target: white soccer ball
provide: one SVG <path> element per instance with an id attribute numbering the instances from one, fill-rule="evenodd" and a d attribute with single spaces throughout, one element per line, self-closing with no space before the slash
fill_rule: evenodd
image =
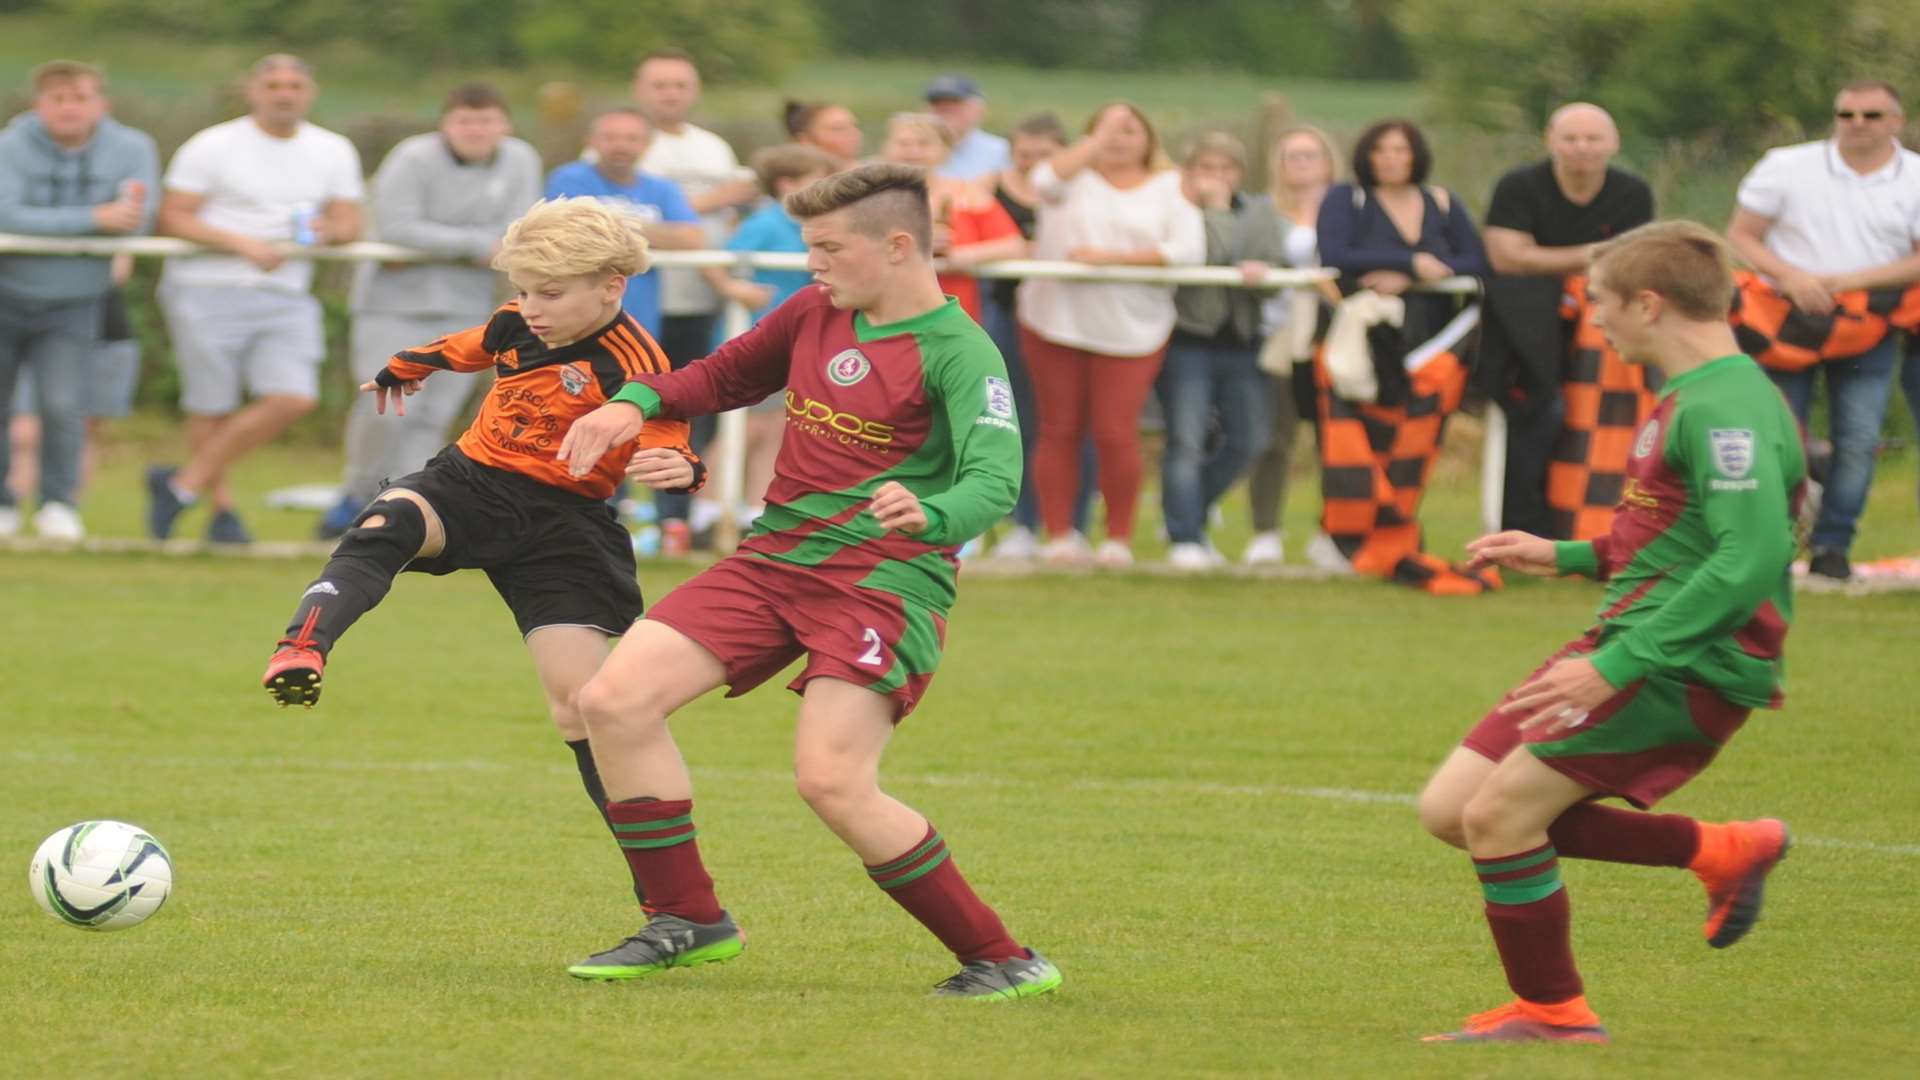
<path id="1" fill-rule="evenodd" d="M 40 845 L 29 866 L 29 884 L 36 902 L 50 915 L 76 928 L 100 931 L 124 929 L 141 923 L 158 911 L 171 892 L 173 874 L 169 855 L 156 839 L 139 828 L 119 821 L 85 821 L 55 832 Z"/>

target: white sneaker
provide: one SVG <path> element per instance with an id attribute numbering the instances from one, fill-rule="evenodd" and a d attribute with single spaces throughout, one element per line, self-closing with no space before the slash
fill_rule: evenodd
<path id="1" fill-rule="evenodd" d="M 1023 526 L 1014 526 L 991 548 L 990 557 L 994 559 L 1019 560 L 1031 560 L 1039 554 L 1040 546 L 1037 538 L 1031 530 Z"/>
<path id="2" fill-rule="evenodd" d="M 1252 566 L 1267 564 L 1278 564 L 1284 561 L 1284 551 L 1283 534 L 1277 531 L 1255 533 L 1243 553 L 1242 561 L 1245 565 Z"/>
<path id="3" fill-rule="evenodd" d="M 1328 535 L 1322 532 L 1316 534 L 1307 544 L 1305 554 L 1309 562 L 1317 568 L 1341 574 L 1351 574 L 1355 572 L 1350 562 Z"/>
<path id="4" fill-rule="evenodd" d="M 42 505 L 33 517 L 34 530 L 41 538 L 59 542 L 76 542 L 84 538 L 85 530 L 81 519 L 72 507 L 62 503 L 50 502 Z"/>
<path id="5" fill-rule="evenodd" d="M 1212 568 L 1217 564 L 1213 555 L 1204 545 L 1188 542 L 1173 544 L 1167 551 L 1167 563 L 1171 568 L 1181 571 L 1204 571 Z"/>
<path id="6" fill-rule="evenodd" d="M 11 506 L 0 506 L 0 539 L 8 539 L 16 537 L 20 534 L 22 521 L 18 508 Z"/>
<path id="7" fill-rule="evenodd" d="M 1048 541 L 1039 548 L 1039 559 L 1048 565 L 1059 567 L 1075 567 L 1088 565 L 1092 558 L 1092 553 L 1084 536 L 1077 532 L 1072 532 Z"/>
<path id="8" fill-rule="evenodd" d="M 1130 568 L 1134 563 L 1134 557 L 1130 545 L 1117 539 L 1108 539 L 1103 541 L 1093 555 L 1093 564 L 1102 569 L 1117 570 Z"/>

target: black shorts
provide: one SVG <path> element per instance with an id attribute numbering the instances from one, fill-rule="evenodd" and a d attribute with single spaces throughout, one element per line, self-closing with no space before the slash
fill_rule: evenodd
<path id="1" fill-rule="evenodd" d="M 644 609 L 629 535 L 606 502 L 554 488 L 519 474 L 480 465 L 451 445 L 438 453 L 421 471 L 388 481 L 387 487 L 409 489 L 424 497 L 441 520 L 447 538 L 441 555 L 413 560 L 405 570 L 441 575 L 464 569 L 483 569 L 512 612 L 522 636 L 547 626 L 593 627 L 614 637 L 623 634 Z"/>

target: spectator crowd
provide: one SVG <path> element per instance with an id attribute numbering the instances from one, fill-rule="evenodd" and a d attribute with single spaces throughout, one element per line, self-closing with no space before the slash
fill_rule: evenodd
<path id="1" fill-rule="evenodd" d="M 989 555 L 1061 566 L 1129 567 L 1144 480 L 1143 419 L 1164 433 L 1158 487 L 1171 567 L 1199 571 L 1227 561 L 1208 535 L 1224 499 L 1244 485 L 1255 532 L 1240 558 L 1250 566 L 1283 561 L 1281 514 L 1304 419 L 1319 467 L 1320 527 L 1301 550 L 1313 564 L 1461 595 L 1500 585 L 1422 550 L 1418 509 L 1450 416 L 1478 397 L 1506 416 L 1503 524 L 1554 537 L 1587 538 L 1604 532 L 1660 386 L 1643 368 L 1622 362 L 1588 320 L 1583 276 L 1591 248 L 1658 216 L 1649 184 L 1613 163 L 1621 136 L 1604 108 L 1575 101 L 1551 114 L 1542 158 L 1505 173 L 1477 225 L 1464 195 L 1430 183 L 1435 154 L 1416 123 L 1387 118 L 1364 129 L 1346 156 L 1323 129 L 1294 125 L 1255 148 L 1220 130 L 1168 148 L 1148 112 L 1121 100 L 1096 109 L 1074 133 L 1048 113 L 990 132 L 986 90 L 964 74 L 930 80 L 919 107 L 887 117 L 876 158 L 928 169 L 943 287 L 1002 349 L 1029 457 L 1025 490 Z M 580 157 L 547 171 L 497 89 L 473 83 L 447 93 L 437 129 L 401 140 L 366 179 L 353 143 L 307 119 L 319 90 L 312 69 L 291 54 L 268 55 L 245 73 L 246 114 L 193 134 L 161 168 L 154 140 L 110 117 L 107 76 L 92 65 L 54 60 L 31 75 L 32 106 L 0 132 L 0 233 L 61 237 L 159 233 L 203 244 L 212 254 L 168 259 L 156 293 L 176 361 L 185 438 L 176 462 L 146 473 L 146 530 L 167 539 L 192 520 L 214 543 L 252 540 L 227 480 L 237 465 L 317 406 L 326 344 L 311 262 L 288 249 L 373 238 L 436 255 L 430 264 L 359 264 L 351 281 L 349 357 L 358 383 L 396 351 L 484 321 L 505 295 L 490 262 L 508 225 L 540 198 L 598 198 L 637 216 L 657 250 L 806 251 L 782 198 L 868 157 L 857 117 L 838 102 L 787 102 L 781 118 L 789 141 L 746 155 L 695 121 L 703 89 L 696 58 L 668 48 L 640 59 L 627 102 L 594 115 Z M 1844 582 L 1896 382 L 1920 415 L 1920 157 L 1899 144 L 1904 109 L 1892 84 L 1859 80 L 1838 87 L 1830 136 L 1768 151 L 1741 180 L 1727 238 L 1747 264 L 1729 320 L 1805 425 L 1823 402 L 1832 451 L 1818 460 L 1823 494 L 1809 537 L 1811 576 Z M 0 534 L 79 540 L 93 435 L 130 409 L 140 361 L 126 317 L 127 258 L 0 255 L 0 394 L 13 420 L 0 449 Z M 763 316 L 809 283 L 805 272 L 661 269 L 632 277 L 623 304 L 677 368 L 698 361 L 720 342 L 726 303 Z M 417 470 L 447 439 L 484 377 L 434 378 L 397 418 L 357 402 L 347 421 L 339 500 L 317 523 L 320 536 L 340 535 L 387 478 Z M 974 277 L 980 265 L 1021 257 L 1120 267 L 1237 267 L 1241 286 Z M 704 496 L 658 499 L 661 551 L 683 554 L 729 510 Z M 748 412 L 746 498 L 763 495 L 787 418 L 777 395 Z M 1323 284 L 1268 288 L 1270 268 L 1334 270 Z M 1464 277 L 1479 288 L 1422 288 Z"/>

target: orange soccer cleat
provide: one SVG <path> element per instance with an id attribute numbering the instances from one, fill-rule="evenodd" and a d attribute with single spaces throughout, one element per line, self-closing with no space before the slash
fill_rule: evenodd
<path id="1" fill-rule="evenodd" d="M 1611 1039 L 1582 995 L 1565 1002 L 1548 1005 L 1518 999 L 1496 1008 L 1469 1017 L 1462 1029 L 1456 1032 L 1426 1036 L 1424 1042 L 1518 1042 L 1551 1041 L 1591 1044 L 1607 1044 Z"/>
<path id="2" fill-rule="evenodd" d="M 318 701 L 325 661 L 324 654 L 317 649 L 310 637 L 313 622 L 318 613 L 317 607 L 295 637 L 280 639 L 263 677 L 262 684 L 269 694 L 283 707 L 296 704 L 311 708 Z"/>
<path id="3" fill-rule="evenodd" d="M 1759 915 L 1767 876 L 1788 851 L 1790 834 L 1783 822 L 1772 818 L 1749 822 L 1734 822 L 1721 825 L 1701 823 L 1698 851 L 1690 867 L 1708 891 L 1708 914 L 1703 932 L 1710 947 L 1725 948 L 1735 944 L 1751 930 Z"/>

